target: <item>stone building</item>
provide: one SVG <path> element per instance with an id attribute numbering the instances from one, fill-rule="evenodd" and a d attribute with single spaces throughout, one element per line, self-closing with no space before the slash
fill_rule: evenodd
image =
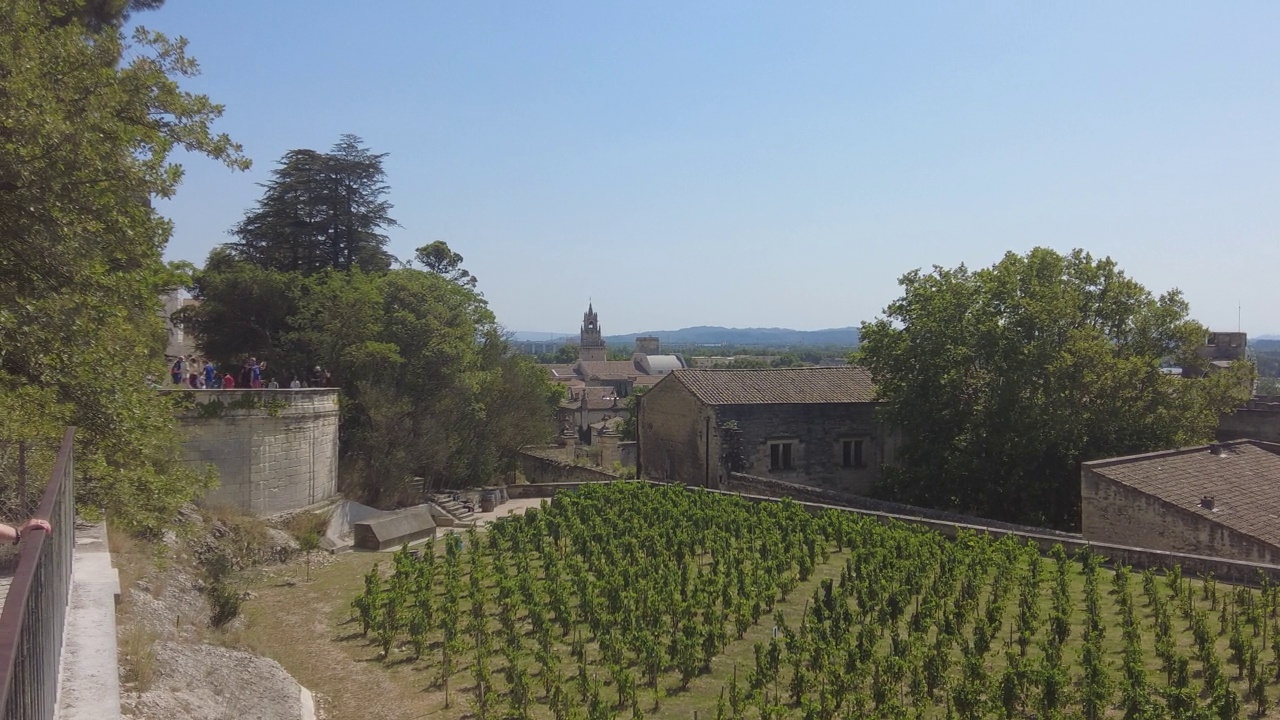
<path id="1" fill-rule="evenodd" d="M 862 494 L 877 480 L 881 467 L 892 454 L 892 442 L 878 421 L 870 373 L 859 367 L 806 367 L 761 370 L 675 369 L 640 398 L 638 425 L 638 471 L 651 479 L 717 488 L 723 484 L 728 472 L 736 472 Z"/>
<path id="2" fill-rule="evenodd" d="M 1253 439 L 1271 442 L 1280 442 L 1280 396 L 1254 396 L 1243 406 L 1220 416 L 1218 426 L 1215 432 L 1216 439 L 1221 442 L 1243 439 Z"/>
<path id="3" fill-rule="evenodd" d="M 569 386 L 567 390 L 568 396 L 560 403 L 557 413 L 558 424 L 561 429 L 578 429 L 581 434 L 585 432 L 585 428 L 597 423 L 619 417 L 630 417 L 626 399 L 618 397 L 612 387 Z"/>
<path id="4" fill-rule="evenodd" d="M 184 357 L 194 353 L 196 349 L 193 337 L 184 332 L 182 326 L 175 323 L 172 318 L 178 310 L 198 303 L 195 299 L 183 297 L 182 291 L 174 290 L 161 297 L 161 315 L 163 319 L 167 336 L 165 353 L 167 358 Z"/>
<path id="5" fill-rule="evenodd" d="M 1280 565 L 1280 445 L 1252 440 L 1238 441 L 1082 463 L 1081 475 L 1082 531 L 1086 540 L 1174 552 Z"/>
<path id="6" fill-rule="evenodd" d="M 607 361 L 607 348 L 603 338 L 597 315 L 593 309 L 593 305 L 589 302 L 589 308 L 584 314 L 583 322 L 580 329 L 579 360 L 585 362 Z"/>
<path id="7" fill-rule="evenodd" d="M 1229 362 L 1246 358 L 1248 344 L 1247 333 L 1241 332 L 1211 332 L 1207 335 L 1205 344 L 1196 352 L 1199 356 L 1212 361 L 1222 361 Z"/>
<path id="8" fill-rule="evenodd" d="M 655 337 L 638 337 L 635 341 L 635 350 L 629 360 L 609 360 L 598 317 L 590 303 L 580 328 L 579 358 L 576 363 L 545 365 L 552 379 L 566 387 L 566 399 L 559 404 L 558 419 L 562 427 L 575 427 L 586 442 L 590 442 L 585 430 L 592 424 L 612 418 L 629 416 L 626 400 L 636 389 L 650 387 L 671 371 L 685 367 L 680 355 L 661 355 L 659 339 Z"/>

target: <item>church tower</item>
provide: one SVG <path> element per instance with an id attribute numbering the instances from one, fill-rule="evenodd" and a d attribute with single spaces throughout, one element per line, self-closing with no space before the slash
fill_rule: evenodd
<path id="1" fill-rule="evenodd" d="M 607 359 L 607 352 L 605 343 L 602 336 L 597 316 L 589 302 L 589 307 L 584 316 L 583 322 L 580 333 L 579 354 L 579 361 L 603 361 Z"/>

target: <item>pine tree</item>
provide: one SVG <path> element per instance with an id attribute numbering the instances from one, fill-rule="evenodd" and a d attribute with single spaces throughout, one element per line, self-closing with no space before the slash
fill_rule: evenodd
<path id="1" fill-rule="evenodd" d="M 343 135 L 327 154 L 306 148 L 288 151 L 272 174 L 258 205 L 231 229 L 237 240 L 228 245 L 236 256 L 266 269 L 309 274 L 327 269 L 348 270 L 358 267 L 367 271 L 386 271 L 391 265 L 391 256 L 383 249 L 389 239 L 382 231 L 398 224 L 390 216 L 391 204 L 384 198 L 388 191 L 382 162 L 386 155 L 372 153 L 356 135 Z"/>

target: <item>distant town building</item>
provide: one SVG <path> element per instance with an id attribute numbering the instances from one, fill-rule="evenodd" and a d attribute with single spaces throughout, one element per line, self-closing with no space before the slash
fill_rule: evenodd
<path id="1" fill-rule="evenodd" d="M 640 472 L 653 479 L 716 488 L 724 484 L 728 473 L 734 471 L 850 493 L 865 493 L 878 478 L 882 466 L 892 455 L 892 438 L 876 420 L 877 403 L 869 373 L 861 367 L 806 367 L 798 368 L 746 370 L 706 369 L 678 369 L 668 374 L 640 399 L 638 451 Z"/>
<path id="2" fill-rule="evenodd" d="M 728 368 L 733 362 L 757 363 L 765 366 L 772 365 L 781 356 L 773 355 L 738 355 L 734 356 L 694 356 L 689 359 L 691 366 L 697 368 Z"/>
<path id="3" fill-rule="evenodd" d="M 1082 531 L 1086 540 L 1197 555 L 1280 565 L 1280 445 L 1254 440 L 1237 441 L 1082 463 L 1081 476 Z"/>
<path id="4" fill-rule="evenodd" d="M 560 404 L 558 416 L 562 428 L 575 429 L 589 443 L 588 427 L 615 418 L 630 417 L 625 400 L 638 388 L 648 388 L 673 370 L 683 368 L 684 364 L 679 355 L 661 355 L 659 339 L 655 337 L 637 337 L 634 351 L 630 360 L 608 360 L 608 349 L 604 340 L 598 316 L 591 303 L 584 314 L 578 343 L 579 359 L 573 364 L 545 365 L 553 380 L 565 385 L 567 398 Z"/>
<path id="5" fill-rule="evenodd" d="M 597 316 L 590 302 L 588 309 L 584 314 L 583 322 L 580 329 L 579 360 L 586 362 L 598 362 L 607 361 L 607 348 L 601 332 Z"/>
<path id="6" fill-rule="evenodd" d="M 181 326 L 174 323 L 172 318 L 176 312 L 184 307 L 198 303 L 195 299 L 183 297 L 182 291 L 175 290 L 161 296 L 162 307 L 161 314 L 164 321 L 167 337 L 165 353 L 167 357 L 173 358 L 190 355 L 196 351 L 195 344 L 193 338 L 185 332 Z"/>
<path id="7" fill-rule="evenodd" d="M 1245 359 L 1248 345 L 1247 333 L 1241 332 L 1210 332 L 1207 337 L 1205 345 L 1200 348 L 1198 353 L 1201 357 L 1214 361 L 1231 361 Z"/>

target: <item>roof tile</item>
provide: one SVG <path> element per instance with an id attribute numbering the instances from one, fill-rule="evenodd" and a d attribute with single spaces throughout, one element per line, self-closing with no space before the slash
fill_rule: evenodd
<path id="1" fill-rule="evenodd" d="M 875 402 L 874 390 L 869 372 L 860 367 L 844 366 L 840 367 L 813 367 L 739 370 L 690 368 L 673 370 L 670 375 L 686 387 L 703 402 L 712 405 L 780 404 L 826 404 Z"/>
<path id="2" fill-rule="evenodd" d="M 1222 454 L 1214 455 L 1207 446 L 1086 463 L 1086 467 L 1107 478 L 1200 515 L 1211 521 L 1280 547 L 1280 453 L 1280 446 L 1249 440 L 1221 443 Z M 1214 510 L 1201 507 L 1201 499 L 1206 496 L 1214 498 Z"/>

